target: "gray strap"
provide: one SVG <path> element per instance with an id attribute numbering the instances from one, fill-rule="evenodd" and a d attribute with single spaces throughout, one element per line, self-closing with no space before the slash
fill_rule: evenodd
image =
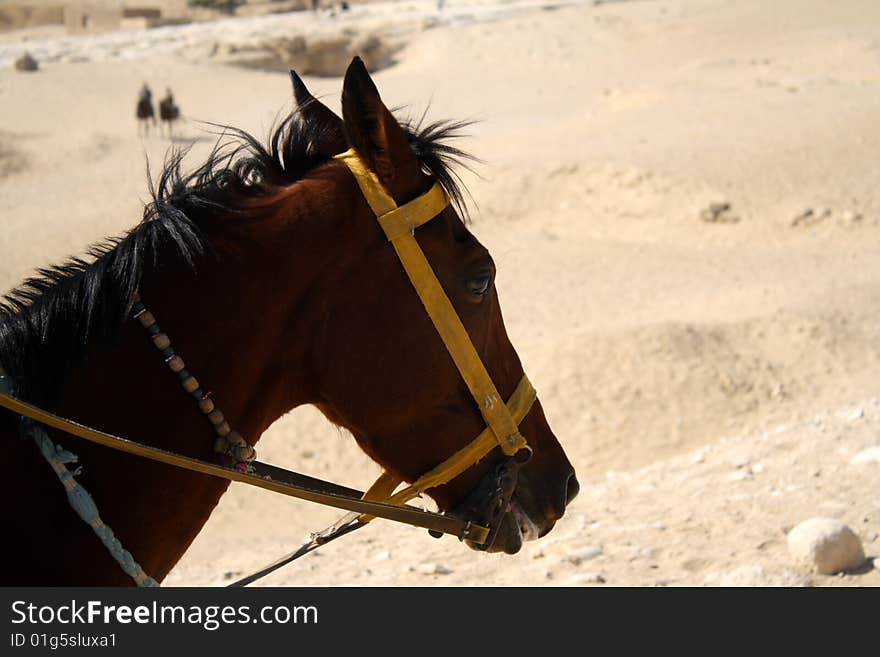
<path id="1" fill-rule="evenodd" d="M 60 445 L 56 446 L 43 426 L 27 418 L 21 417 L 21 430 L 24 435 L 32 437 L 36 443 L 42 455 L 56 474 L 64 487 L 70 505 L 85 523 L 90 526 L 123 570 L 127 574 L 141 587 L 155 587 L 159 584 L 145 573 L 129 551 L 125 550 L 110 528 L 101 519 L 95 502 L 86 489 L 74 479 L 79 470 L 71 472 L 65 464 L 77 462 L 77 456 L 63 449 Z M 12 382 L 0 367 L 0 393 L 11 394 Z"/>

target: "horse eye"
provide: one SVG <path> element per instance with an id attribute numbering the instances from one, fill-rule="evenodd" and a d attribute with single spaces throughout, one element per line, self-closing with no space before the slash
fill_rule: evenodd
<path id="1" fill-rule="evenodd" d="M 473 295 L 482 297 L 488 292 L 492 279 L 491 275 L 485 275 L 470 280 L 468 283 L 468 291 Z"/>

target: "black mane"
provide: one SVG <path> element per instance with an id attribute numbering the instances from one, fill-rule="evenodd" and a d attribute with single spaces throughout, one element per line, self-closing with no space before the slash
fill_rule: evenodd
<path id="1" fill-rule="evenodd" d="M 244 131 L 228 127 L 205 163 L 190 173 L 182 174 L 183 150 L 170 155 L 155 187 L 150 180 L 151 201 L 145 208 L 142 221 L 122 237 L 109 238 L 87 249 L 87 258 L 74 257 L 57 266 L 41 269 L 0 300 L 0 363 L 15 384 L 15 393 L 20 397 L 50 410 L 58 406 L 63 385 L 72 370 L 84 363 L 90 345 L 112 343 L 130 312 L 133 298 L 145 266 L 153 265 L 161 248 L 170 247 L 189 265 L 208 248 L 199 226 L 214 215 L 242 213 L 244 202 L 295 182 L 329 158 L 319 153 L 320 130 L 302 122 L 295 111 L 274 128 L 266 146 Z M 438 122 L 425 126 L 405 125 L 413 150 L 426 172 L 439 181 L 464 218 L 467 214 L 460 181 L 452 166 L 473 159 L 447 142 L 460 136 L 466 122 Z"/>

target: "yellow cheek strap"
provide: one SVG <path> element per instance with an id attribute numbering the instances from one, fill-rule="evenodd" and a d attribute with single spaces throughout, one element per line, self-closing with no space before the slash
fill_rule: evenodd
<path id="1" fill-rule="evenodd" d="M 345 163 L 353 174 L 364 196 L 397 254 L 421 301 L 476 402 L 488 426 L 474 441 L 389 500 L 401 503 L 415 497 L 425 490 L 447 482 L 477 462 L 496 446 L 500 446 L 506 455 L 512 455 L 528 445 L 517 427 L 535 401 L 535 392 L 525 375 L 507 405 L 502 400 L 458 315 L 427 260 L 414 235 L 415 229 L 441 213 L 448 206 L 448 198 L 439 183 L 435 183 L 428 192 L 399 207 L 372 171 L 367 168 L 353 148 L 335 157 Z M 385 472 L 365 495 L 365 499 L 384 499 L 401 482 Z"/>

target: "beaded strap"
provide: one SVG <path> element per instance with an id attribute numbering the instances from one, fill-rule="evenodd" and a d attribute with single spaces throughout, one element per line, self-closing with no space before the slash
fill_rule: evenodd
<path id="1" fill-rule="evenodd" d="M 217 435 L 214 445 L 214 451 L 230 459 L 234 468 L 244 472 L 252 471 L 251 463 L 256 457 L 255 449 L 237 432 L 231 429 L 222 412 L 187 369 L 183 360 L 172 348 L 169 336 L 161 330 L 152 313 L 148 311 L 141 301 L 140 296 L 136 292 L 132 309 L 132 316 L 140 322 L 150 336 L 153 344 L 160 353 L 169 369 L 176 374 L 182 387 L 196 402 L 200 411 L 205 415 L 212 425 Z"/>

